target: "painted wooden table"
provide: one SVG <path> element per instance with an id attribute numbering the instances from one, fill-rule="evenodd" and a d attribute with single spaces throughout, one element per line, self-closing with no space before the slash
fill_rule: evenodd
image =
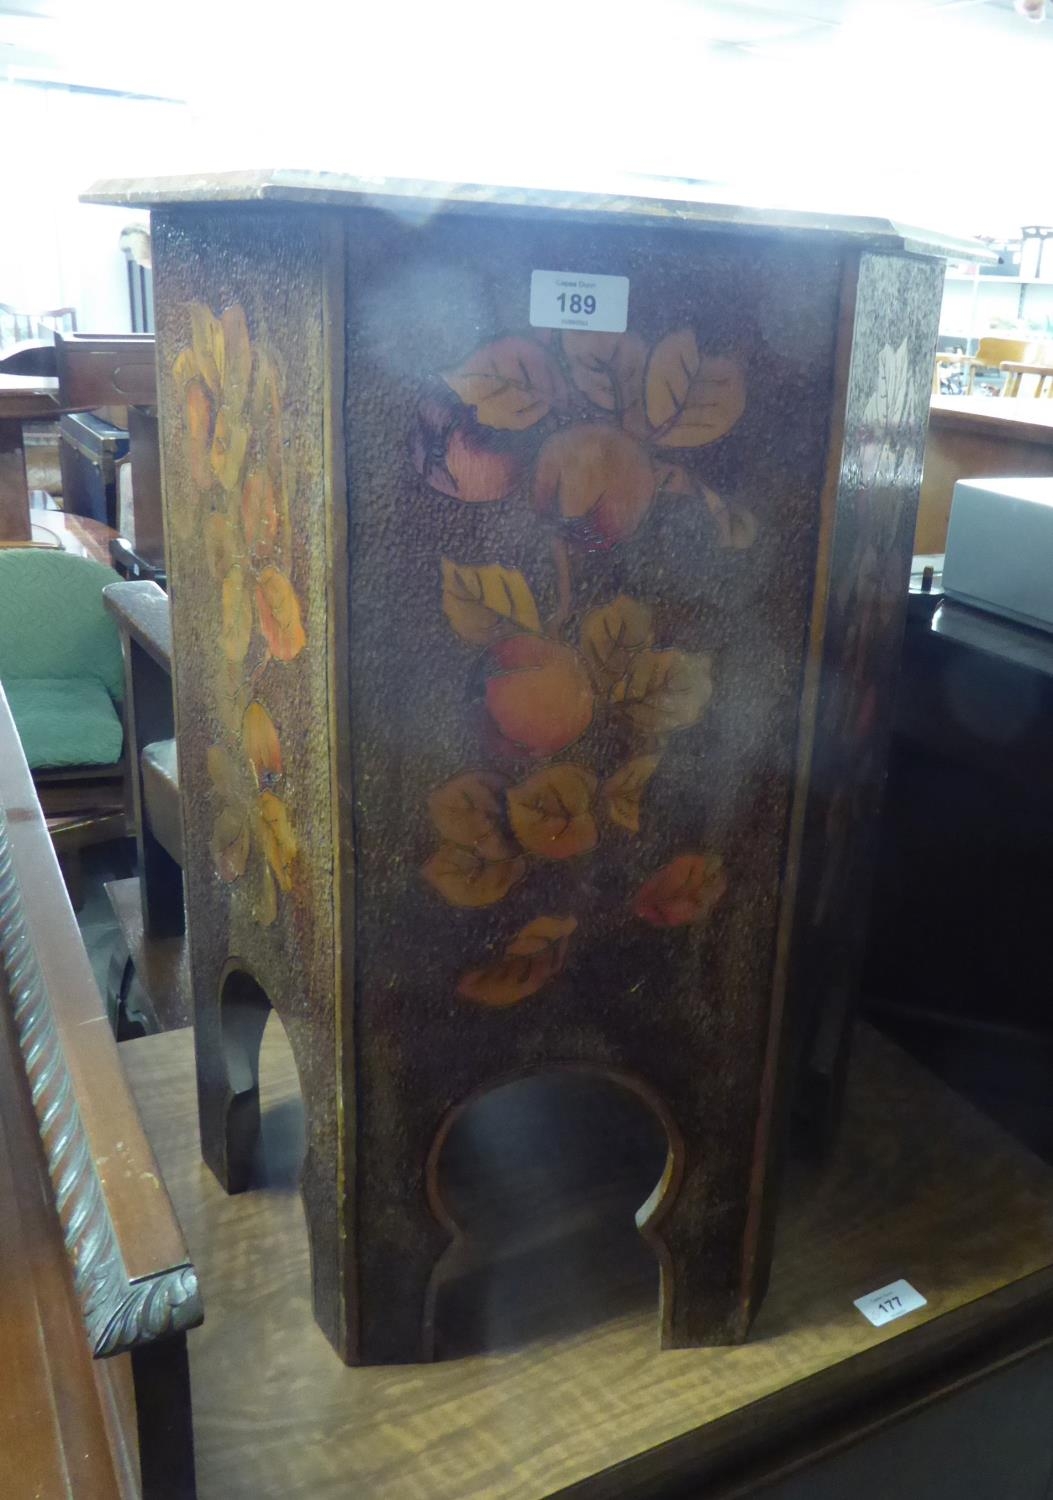
<path id="1" fill-rule="evenodd" d="M 451 1137 L 447 1188 L 472 1232 L 458 1260 L 447 1267 L 439 1297 L 437 1334 L 444 1362 L 416 1369 L 343 1369 L 311 1323 L 307 1232 L 295 1187 L 305 1131 L 293 1060 L 282 1031 L 272 1022 L 263 1041 L 263 1138 L 248 1196 L 229 1199 L 199 1161 L 192 1040 L 187 1030 L 125 1043 L 119 1048 L 200 1276 L 208 1317 L 189 1343 L 200 1500 L 544 1500 L 638 1500 L 687 1495 L 719 1500 L 763 1493 L 775 1500 L 887 1500 L 892 1492 L 933 1500 L 1043 1497 L 1051 1463 L 1050 1378 L 1038 1353 L 1053 1335 L 1053 1173 L 867 1027 L 856 1050 L 843 1134 L 827 1170 L 797 1166 L 786 1186 L 769 1296 L 744 1347 L 660 1353 L 653 1332 L 656 1266 L 636 1234 L 632 1215 L 661 1172 L 664 1144 L 644 1109 L 612 1089 L 548 1078 L 519 1084 L 489 1098 Z M 854 1299 L 903 1276 L 928 1299 L 925 1308 L 876 1329 L 853 1306 Z M 1009 1409 L 984 1414 L 1001 1378 Z"/>
<path id="2" fill-rule="evenodd" d="M 993 398 L 976 395 L 932 397 L 914 551 L 921 553 L 944 552 L 954 484 L 959 478 L 1053 476 L 1053 403 L 1027 398 Z"/>
<path id="3" fill-rule="evenodd" d="M 905 601 L 945 253 L 964 247 L 874 220 L 835 220 L 680 202 L 348 179 L 311 173 L 259 173 L 98 187 L 93 199 L 152 207 L 160 412 L 188 914 L 204 1157 L 230 1191 L 245 1187 L 259 1114 L 255 1070 L 261 1030 L 272 1004 L 286 1025 L 306 1091 L 309 1146 L 302 1183 L 313 1247 L 315 1316 L 347 1361 L 415 1361 L 432 1353 L 435 1282 L 463 1231 L 442 1186 L 445 1143 L 474 1098 L 522 1072 L 598 1072 L 646 1102 L 665 1137 L 666 1169 L 639 1219 L 661 1269 L 660 1335 L 667 1348 L 741 1340 L 766 1288 L 785 1105 L 816 1010 L 851 1008 L 866 903 L 867 869 Z"/>
<path id="4" fill-rule="evenodd" d="M 55 419 L 60 411 L 57 379 L 35 376 L 0 375 L 0 541 L 30 540 L 29 503 L 22 434 L 23 421 Z"/>

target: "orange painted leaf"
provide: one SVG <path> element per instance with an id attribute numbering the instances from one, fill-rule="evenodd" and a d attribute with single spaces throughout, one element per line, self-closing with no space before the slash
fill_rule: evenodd
<path id="1" fill-rule="evenodd" d="M 211 461 L 215 413 L 212 397 L 201 379 L 193 379 L 186 387 L 184 395 L 185 409 L 185 444 L 187 461 L 193 483 L 202 492 L 211 488 L 213 481 Z"/>
<path id="2" fill-rule="evenodd" d="M 647 649 L 633 655 L 627 674 L 613 689 L 611 697 L 638 732 L 648 735 L 661 735 L 686 728 L 696 723 L 712 695 L 711 659 L 709 655 L 692 655 L 673 650 L 658 651 Z"/>
<path id="3" fill-rule="evenodd" d="M 693 447 L 708 444 L 725 435 L 739 421 L 746 403 L 744 372 L 740 361 L 727 356 L 713 356 L 700 353 L 693 329 L 685 328 L 668 335 L 655 346 L 648 360 L 645 381 L 646 414 L 652 429 L 652 439 L 663 447 Z"/>
<path id="4" fill-rule="evenodd" d="M 206 557 L 210 572 L 216 581 L 221 582 L 239 559 L 237 539 L 232 531 L 230 517 L 224 512 L 212 510 L 206 518 L 204 526 L 204 540 Z"/>
<path id="5" fill-rule="evenodd" d="M 488 860 L 475 850 L 465 848 L 447 841 L 423 866 L 422 873 L 426 881 L 450 904 L 458 907 L 477 908 L 493 905 L 504 898 L 512 888 L 527 872 L 527 861 L 520 855 L 500 860 Z"/>
<path id="6" fill-rule="evenodd" d="M 501 1008 L 516 1004 L 536 993 L 564 968 L 570 937 L 578 925 L 574 918 L 542 917 L 528 924 L 507 946 L 502 957 L 489 964 L 463 974 L 456 991 L 460 996 L 486 1006 Z"/>
<path id="7" fill-rule="evenodd" d="M 214 822 L 211 840 L 211 849 L 215 871 L 225 883 L 232 883 L 244 875 L 250 851 L 250 824 L 245 810 L 225 805 Z"/>
<path id="8" fill-rule="evenodd" d="M 541 626 L 537 605 L 529 585 L 521 572 L 494 564 L 477 567 L 456 564 L 446 558 L 441 558 L 443 611 L 455 632 L 464 640 L 475 645 L 488 645 L 508 635 L 520 632 L 540 632 Z"/>
<path id="9" fill-rule="evenodd" d="M 655 476 L 651 461 L 641 444 L 617 427 L 601 422 L 577 423 L 548 437 L 539 451 L 532 482 L 531 503 L 539 513 L 561 521 L 570 539 L 588 551 L 604 551 L 633 535 L 649 511 L 655 494 Z"/>
<path id="10" fill-rule="evenodd" d="M 298 841 L 290 823 L 286 807 L 282 800 L 270 792 L 263 792 L 257 802 L 258 826 L 261 843 L 267 862 L 283 891 L 289 891 L 293 884 L 292 869 L 298 853 Z"/>
<path id="11" fill-rule="evenodd" d="M 544 768 L 507 792 L 509 816 L 514 834 L 526 852 L 548 859 L 565 859 L 591 851 L 598 841 L 598 831 L 592 811 L 592 802 L 596 788 L 596 777 L 580 766 L 565 763 Z"/>
<path id="12" fill-rule="evenodd" d="M 651 645 L 653 638 L 651 611 L 649 606 L 622 594 L 609 604 L 590 611 L 584 618 L 581 628 L 581 648 L 594 679 L 601 690 L 608 691 L 628 672 L 633 655 L 638 651 Z"/>
<path id="13" fill-rule="evenodd" d="M 642 339 L 631 333 L 620 334 L 566 331 L 562 335 L 562 343 L 574 385 L 595 405 L 612 414 L 619 425 L 637 436 L 647 435 L 647 424 L 644 412 L 644 375 L 648 350 Z"/>
<path id="14" fill-rule="evenodd" d="M 727 891 L 727 878 L 720 855 L 696 853 L 678 856 L 652 876 L 641 886 L 632 903 L 633 913 L 655 927 L 672 927 L 701 921 L 709 914 Z"/>
<path id="15" fill-rule="evenodd" d="M 659 763 L 659 755 L 654 754 L 635 757 L 610 776 L 604 783 L 602 790 L 608 815 L 613 822 L 633 833 L 639 833 L 641 805 L 643 794 Z"/>
<path id="16" fill-rule="evenodd" d="M 512 859 L 520 852 L 505 833 L 503 795 L 509 781 L 501 775 L 484 772 L 466 772 L 431 793 L 428 799 L 428 809 L 433 822 L 442 838 L 457 846 L 473 851 L 485 861 L 502 861 Z"/>
<path id="17" fill-rule="evenodd" d="M 218 397 L 222 386 L 222 371 L 225 360 L 223 327 L 208 306 L 201 303 L 192 303 L 189 308 L 191 327 L 193 357 L 200 376 L 214 396 Z"/>
<path id="18" fill-rule="evenodd" d="M 443 379 L 465 404 L 474 408 L 477 420 L 485 426 L 502 430 L 519 431 L 535 426 L 565 395 L 565 382 L 558 366 L 549 352 L 531 339 L 506 336 L 476 351 L 454 370 L 444 373 Z"/>
<path id="19" fill-rule="evenodd" d="M 241 663 L 246 656 L 251 638 L 253 625 L 252 604 L 247 587 L 245 571 L 241 566 L 234 566 L 225 577 L 222 587 L 222 617 L 221 640 L 224 653 L 231 663 Z"/>
<path id="20" fill-rule="evenodd" d="M 279 520 L 278 500 L 270 474 L 266 468 L 253 468 L 246 477 L 241 491 L 241 510 L 245 539 L 248 546 L 258 557 L 267 556 L 273 551 L 278 532 Z"/>
<path id="21" fill-rule="evenodd" d="M 224 405 L 219 408 L 214 426 L 210 457 L 211 470 L 225 492 L 232 493 L 239 488 L 251 431 L 247 419 L 231 405 Z"/>
<path id="22" fill-rule="evenodd" d="M 255 772 L 258 781 L 266 773 L 281 775 L 283 768 L 282 756 L 278 734 L 270 715 L 260 702 L 254 701 L 247 706 L 242 720 L 241 731 L 242 744 Z"/>
<path id="23" fill-rule="evenodd" d="M 274 658 L 281 661 L 292 661 L 307 643 L 302 621 L 299 599 L 289 579 L 275 567 L 268 567 L 260 574 L 256 590 L 256 600 L 261 629 Z"/>

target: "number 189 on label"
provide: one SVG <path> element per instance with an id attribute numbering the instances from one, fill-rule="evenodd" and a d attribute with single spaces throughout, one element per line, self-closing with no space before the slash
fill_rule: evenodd
<path id="1" fill-rule="evenodd" d="M 584 273 L 534 270 L 531 277 L 530 308 L 530 325 L 536 327 L 616 333 L 624 332 L 627 326 L 629 281 L 627 277 Z"/>

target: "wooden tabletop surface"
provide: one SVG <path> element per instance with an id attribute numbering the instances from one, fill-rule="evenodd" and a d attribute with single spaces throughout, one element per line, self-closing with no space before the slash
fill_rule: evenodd
<path id="1" fill-rule="evenodd" d="M 108 544 L 119 535 L 114 529 L 91 518 L 61 511 L 32 507 L 29 511 L 33 541 L 39 544 L 52 544 L 74 554 L 91 558 L 108 566 L 113 566 Z"/>
<path id="2" fill-rule="evenodd" d="M 1053 440 L 1053 402 L 1017 397 L 1011 398 L 989 397 L 975 394 L 958 396 L 933 396 L 930 405 L 931 426 L 976 431 L 995 437 L 1003 435 L 1015 441 L 1031 441 L 1049 445 Z"/>
<path id="3" fill-rule="evenodd" d="M 59 381 L 52 377 L 5 375 L 0 375 L 0 419 L 30 420 L 54 416 L 59 409 Z"/>
<path id="4" fill-rule="evenodd" d="M 657 1269 L 631 1222 L 661 1168 L 662 1148 L 642 1107 L 613 1089 L 566 1078 L 517 1083 L 467 1112 L 445 1148 L 446 1195 L 477 1244 L 448 1256 L 436 1315 L 444 1359 L 432 1366 L 344 1369 L 311 1321 L 304 1217 L 294 1185 L 303 1135 L 295 1072 L 283 1032 L 271 1019 L 263 1048 L 264 1141 L 258 1189 L 227 1198 L 199 1159 L 190 1032 L 181 1030 L 126 1043 L 121 1051 L 202 1281 L 207 1320 L 190 1338 L 200 1500 L 516 1500 L 653 1495 L 660 1484 L 713 1474 L 770 1438 L 919 1374 L 968 1344 L 1024 1321 L 1036 1341 L 1053 1304 L 1053 1173 L 876 1034 L 864 1031 L 853 1066 L 846 1129 L 828 1168 L 796 1167 L 787 1181 L 770 1293 L 746 1346 L 659 1353 L 656 1330 Z M 880 1329 L 870 1326 L 852 1300 L 904 1276 L 928 1299 L 925 1307 Z"/>

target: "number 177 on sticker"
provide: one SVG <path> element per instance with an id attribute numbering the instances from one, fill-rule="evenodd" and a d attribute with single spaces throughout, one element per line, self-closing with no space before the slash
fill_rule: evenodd
<path id="1" fill-rule="evenodd" d="M 531 274 L 530 305 L 530 325 L 536 327 L 574 329 L 586 331 L 621 333 L 627 328 L 629 277 L 572 272 L 535 270 Z"/>

